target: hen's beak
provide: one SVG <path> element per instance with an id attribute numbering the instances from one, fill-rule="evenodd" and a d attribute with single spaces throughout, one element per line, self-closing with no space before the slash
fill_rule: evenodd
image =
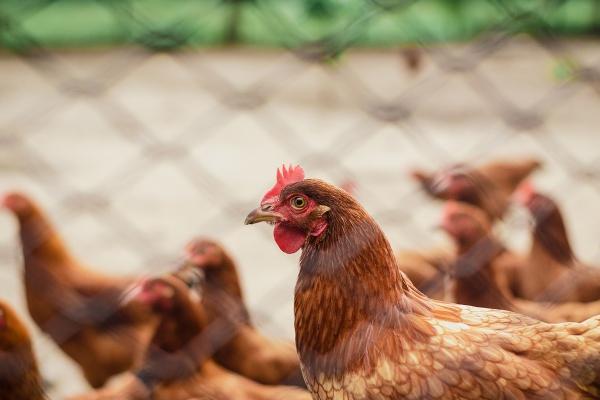
<path id="1" fill-rule="evenodd" d="M 274 223 L 279 222 L 283 220 L 283 215 L 273 211 L 259 207 L 249 213 L 245 220 L 245 225 L 258 223 L 259 222 L 263 222 Z"/>

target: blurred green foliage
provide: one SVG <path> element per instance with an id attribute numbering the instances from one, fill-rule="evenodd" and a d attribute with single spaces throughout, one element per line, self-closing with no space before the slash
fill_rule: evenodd
<path id="1" fill-rule="evenodd" d="M 342 49 L 348 46 L 387 46 L 405 43 L 467 40 L 486 32 L 526 32 L 567 35 L 600 33 L 600 0 L 332 0 L 0 0 L 0 46 L 18 49 L 33 47 L 73 47 L 124 44 L 139 44 L 158 50 L 166 50 L 188 46 L 204 46 L 235 42 L 244 44 L 295 47 L 324 42 L 330 47 Z"/>

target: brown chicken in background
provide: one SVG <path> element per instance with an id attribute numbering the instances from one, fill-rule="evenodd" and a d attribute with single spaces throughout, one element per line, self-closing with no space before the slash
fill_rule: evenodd
<path id="1" fill-rule="evenodd" d="M 429 297 L 442 300 L 448 299 L 450 289 L 449 287 L 451 279 L 451 268 L 455 257 L 451 251 L 440 248 L 426 251 L 410 250 L 395 251 L 395 256 L 400 270 L 406 274 L 417 288 Z"/>
<path id="2" fill-rule="evenodd" d="M 413 171 L 413 177 L 420 182 L 426 193 L 435 198 L 446 200 L 455 200 L 471 204 L 482 209 L 492 221 L 502 217 L 510 204 L 512 195 L 520 183 L 541 166 L 541 161 L 531 158 L 516 160 L 498 160 L 476 167 L 460 164 L 445 168 L 433 173 L 417 170 Z M 419 290 L 431 297 L 440 299 L 448 297 L 448 265 L 453 262 L 452 255 L 442 249 L 436 249 L 431 251 L 413 252 L 397 252 L 396 256 L 399 261 L 399 266 Z"/>
<path id="3" fill-rule="evenodd" d="M 547 324 L 516 313 L 434 301 L 421 294 L 398 268 L 390 245 L 378 225 L 355 199 L 339 188 L 315 179 L 305 179 L 301 167 L 284 168 L 278 172 L 276 185 L 262 198 L 259 207 L 247 216 L 246 223 L 267 222 L 274 224 L 274 240 L 283 252 L 292 253 L 302 249 L 299 274 L 295 292 L 295 316 L 296 342 L 306 382 L 315 400 L 366 399 L 434 398 L 438 399 L 483 398 L 491 399 L 595 398 L 600 397 L 600 316 L 580 323 Z"/>
<path id="4" fill-rule="evenodd" d="M 514 257 L 493 235 L 491 222 L 483 211 L 469 204 L 449 201 L 444 208 L 441 226 L 453 239 L 456 246 L 457 256 L 451 268 L 451 274 L 453 278 L 453 301 L 462 304 L 480 307 L 518 311 L 511 299 L 511 295 L 507 286 L 505 269 L 513 267 Z"/>
<path id="5" fill-rule="evenodd" d="M 426 192 L 433 197 L 445 200 L 456 200 L 474 205 L 485 211 L 492 221 L 502 217 L 511 203 L 511 196 L 519 185 L 532 173 L 542 165 L 538 159 L 521 159 L 519 160 L 501 160 L 493 161 L 477 167 L 461 164 L 448 167 L 434 173 L 430 173 L 418 170 L 413 172 L 414 178 L 418 180 Z"/>
<path id="6" fill-rule="evenodd" d="M 511 288 L 516 296 L 521 298 L 539 301 L 554 302 L 576 301 L 583 302 L 591 302 L 600 299 L 600 268 L 593 267 L 580 262 L 574 253 L 567 231 L 563 216 L 556 202 L 548 196 L 538 193 L 533 189 L 532 184 L 523 184 L 515 198 L 529 210 L 534 222 L 531 247 L 527 259 L 527 268 L 520 269 L 518 275 L 512 278 Z"/>
<path id="7" fill-rule="evenodd" d="M 147 281 L 136 299 L 150 305 L 161 320 L 144 358 L 141 368 L 116 387 L 108 388 L 73 399 L 80 400 L 186 400 L 190 399 L 223 400 L 311 400 L 310 394 L 302 389 L 283 386 L 265 386 L 222 368 L 211 359 L 216 347 L 220 345 L 220 338 L 212 330 L 201 302 L 180 279 L 173 276 L 167 276 Z"/>
<path id="8" fill-rule="evenodd" d="M 39 372 L 30 337 L 27 329 L 14 310 L 5 301 L 0 301 L 0 399 L 5 400 L 41 400 L 46 399 L 42 385 L 42 380 Z"/>
<path id="9" fill-rule="evenodd" d="M 210 329 L 217 333 L 221 340 L 213 358 L 222 366 L 244 376 L 264 384 L 287 384 L 305 387 L 301 373 L 298 356 L 292 343 L 270 339 L 261 334 L 253 325 L 245 303 L 236 265 L 233 259 L 221 245 L 209 239 L 196 239 L 186 246 L 186 263 L 175 275 L 187 282 L 195 277 L 195 272 L 201 272 L 204 281 L 201 286 L 201 296 L 210 324 Z"/>
<path id="10" fill-rule="evenodd" d="M 134 303 L 121 308 L 121 300 L 134 285 L 132 278 L 110 276 L 96 272 L 78 261 L 67 249 L 62 239 L 43 212 L 33 201 L 23 194 L 11 193 L 2 198 L 1 204 L 17 217 L 23 257 L 25 291 L 28 309 L 33 319 L 42 331 L 49 335 L 60 348 L 81 367 L 87 381 L 94 387 L 100 387 L 112 376 L 132 368 L 148 343 L 155 325 L 151 311 Z"/>
<path id="11" fill-rule="evenodd" d="M 559 304 L 536 302 L 515 298 L 510 291 L 510 281 L 523 268 L 527 267 L 521 257 L 509 251 L 493 234 L 491 222 L 482 210 L 465 203 L 448 202 L 444 210 L 441 227 L 455 240 L 457 251 L 456 260 L 451 269 L 453 280 L 452 290 L 453 301 L 462 304 L 480 307 L 501 309 L 521 313 L 548 322 L 582 321 L 593 316 L 600 314 L 600 301 L 587 303 L 567 302 Z"/>

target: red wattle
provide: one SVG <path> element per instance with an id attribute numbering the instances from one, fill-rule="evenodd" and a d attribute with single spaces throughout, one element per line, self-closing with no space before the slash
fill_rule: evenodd
<path id="1" fill-rule="evenodd" d="M 273 232 L 275 241 L 281 250 L 287 254 L 291 254 L 297 252 L 303 245 L 305 241 L 307 236 L 306 232 L 305 232 L 300 229 L 286 225 L 282 223 L 278 223 L 275 227 Z"/>

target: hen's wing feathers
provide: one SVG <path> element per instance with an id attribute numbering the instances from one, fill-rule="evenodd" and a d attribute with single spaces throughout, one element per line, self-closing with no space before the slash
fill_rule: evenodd
<path id="1" fill-rule="evenodd" d="M 320 394 L 319 399 L 337 399 L 336 392 L 342 388 L 350 400 L 370 398 L 375 394 L 381 394 L 384 399 L 408 398 L 447 399 L 493 399 L 502 398 L 527 399 L 543 399 L 598 398 L 600 394 L 600 383 L 598 377 L 600 373 L 600 316 L 581 323 L 546 324 L 528 317 L 506 311 L 461 306 L 463 322 L 449 322 L 436 319 L 428 320 L 437 334 L 425 341 L 412 341 L 402 340 L 402 335 L 391 333 L 386 341 L 403 341 L 395 347 L 398 351 L 392 354 L 375 349 L 377 360 L 372 368 L 347 373 L 340 378 L 314 377 L 306 376 L 308 384 L 314 392 Z"/>
<path id="2" fill-rule="evenodd" d="M 600 344 L 596 342 L 600 335 L 600 316 L 581 323 L 568 323 L 553 325 L 539 322 L 533 319 L 509 312 L 463 307 L 463 317 L 464 325 L 439 322 L 432 323 L 439 335 L 432 337 L 431 341 L 411 351 L 423 358 L 424 352 L 440 364 L 441 380 L 450 391 L 451 385 L 442 378 L 453 375 L 450 371 L 458 369 L 468 372 L 482 393 L 481 397 L 487 398 L 485 391 L 519 393 L 528 398 L 568 398 L 581 391 L 592 398 L 600 395 L 597 376 L 600 371 Z"/>

